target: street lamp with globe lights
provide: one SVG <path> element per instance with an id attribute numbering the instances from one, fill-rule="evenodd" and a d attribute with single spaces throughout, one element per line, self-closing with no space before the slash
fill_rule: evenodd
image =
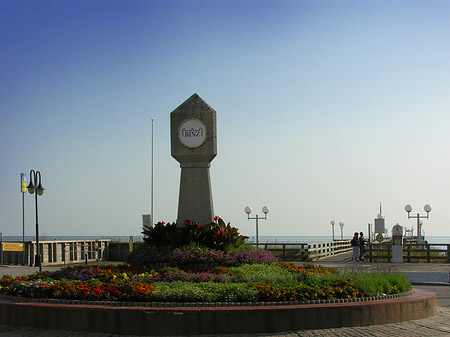
<path id="1" fill-rule="evenodd" d="M 334 230 L 335 221 L 333 220 L 334 221 L 330 221 L 330 223 L 332 227 L 332 239 L 333 243 L 335 241 Z"/>
<path id="2" fill-rule="evenodd" d="M 417 243 L 419 244 L 421 240 L 421 223 L 420 219 L 423 218 L 429 219 L 429 212 L 431 212 L 432 208 L 429 204 L 426 204 L 424 207 L 425 212 L 427 213 L 426 216 L 422 215 L 421 216 L 418 212 L 416 216 L 411 216 L 410 213 L 412 210 L 412 206 L 408 204 L 405 206 L 405 210 L 408 214 L 408 219 L 412 218 L 416 218 L 417 220 Z"/>
<path id="3" fill-rule="evenodd" d="M 43 195 L 45 189 L 43 187 L 41 183 L 41 172 L 32 170 L 30 172 L 30 182 L 27 187 L 29 194 L 35 194 L 35 204 L 36 226 L 36 247 L 35 264 L 36 268 L 38 266 L 40 271 L 42 270 L 41 263 L 41 258 L 39 244 L 39 235 L 38 212 L 38 196 Z"/>
<path id="4" fill-rule="evenodd" d="M 341 239 L 343 239 L 343 232 L 344 222 L 340 222 L 339 225 L 340 225 L 341 233 Z"/>
<path id="5" fill-rule="evenodd" d="M 245 208 L 245 212 L 248 216 L 248 220 L 256 220 L 256 245 L 258 248 L 258 242 L 259 244 L 258 237 L 258 220 L 261 219 L 266 220 L 267 218 L 267 214 L 270 210 L 269 207 L 266 206 L 262 207 L 262 210 L 264 214 L 264 218 L 260 217 L 257 214 L 256 217 L 250 217 L 250 213 L 252 212 L 252 208 L 248 206 L 246 207 Z"/>

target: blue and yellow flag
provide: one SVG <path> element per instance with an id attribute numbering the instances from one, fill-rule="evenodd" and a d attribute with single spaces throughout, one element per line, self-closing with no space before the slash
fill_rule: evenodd
<path id="1" fill-rule="evenodd" d="M 22 193 L 26 192 L 26 175 L 25 173 L 21 173 L 21 191 Z"/>

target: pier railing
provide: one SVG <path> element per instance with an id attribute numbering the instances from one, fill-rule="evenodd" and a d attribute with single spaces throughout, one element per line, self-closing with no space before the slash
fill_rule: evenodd
<path id="1" fill-rule="evenodd" d="M 403 262 L 408 263 L 418 262 L 427 263 L 450 263 L 450 244 L 434 244 L 424 243 L 416 244 L 418 243 L 403 244 Z M 385 243 L 374 243 L 368 244 L 366 251 L 366 256 L 369 262 L 392 262 L 392 243 L 389 242 Z"/>
<path id="2" fill-rule="evenodd" d="M 110 239 L 102 240 L 80 240 L 57 241 L 40 241 L 39 244 L 42 266 L 82 263 L 97 262 L 103 261 L 109 259 L 109 255 Z M 3 242 L 0 248 L 1 260 L 1 264 L 10 265 L 24 265 L 33 266 L 36 252 L 36 241 L 25 242 L 24 248 L 21 242 Z"/>
<path id="3" fill-rule="evenodd" d="M 347 252 L 351 250 L 350 240 L 336 240 L 331 242 L 309 243 L 291 243 L 267 242 L 259 243 L 258 246 L 273 253 L 278 257 L 286 261 L 300 261 L 315 260 L 329 256 Z M 251 245 L 256 246 L 256 243 L 250 243 Z"/>
<path id="4" fill-rule="evenodd" d="M 79 263 L 88 263 L 113 260 L 116 261 L 125 260 L 127 256 L 132 249 L 129 243 L 111 243 L 109 239 L 97 240 L 40 241 L 41 266 L 74 264 Z M 317 260 L 329 256 L 345 253 L 351 250 L 350 240 L 336 240 L 332 242 L 309 243 L 271 242 L 259 243 L 258 246 L 272 252 L 284 261 L 305 261 Z M 11 249 L 22 244 L 21 242 L 2 242 L 0 248 L 1 264 L 10 265 L 24 265 L 33 266 L 36 252 L 36 241 L 25 242 L 25 247 L 23 251 Z M 256 246 L 255 242 L 250 244 Z M 7 250 L 2 248 L 7 246 Z"/>

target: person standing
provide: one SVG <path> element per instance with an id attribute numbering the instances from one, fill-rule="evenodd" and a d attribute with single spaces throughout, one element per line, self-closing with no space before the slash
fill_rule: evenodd
<path id="1" fill-rule="evenodd" d="M 356 261 L 358 260 L 359 254 L 359 242 L 358 233 L 356 232 L 355 231 L 354 236 L 350 242 L 353 249 L 353 252 L 351 261 L 355 260 Z"/>
<path id="2" fill-rule="evenodd" d="M 364 237 L 363 234 L 363 232 L 360 232 L 359 241 L 359 259 L 360 261 L 364 261 L 365 249 L 365 245 L 367 241 Z"/>

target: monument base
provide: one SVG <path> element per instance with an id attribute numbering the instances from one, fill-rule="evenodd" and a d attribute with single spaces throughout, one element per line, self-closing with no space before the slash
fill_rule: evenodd
<path id="1" fill-rule="evenodd" d="M 210 178 L 209 163 L 181 164 L 181 173 L 179 197 L 178 211 L 177 226 L 180 227 L 184 226 L 184 221 L 187 220 L 201 224 L 208 224 L 212 222 L 214 217 L 213 210 L 213 203 L 211 189 Z"/>

